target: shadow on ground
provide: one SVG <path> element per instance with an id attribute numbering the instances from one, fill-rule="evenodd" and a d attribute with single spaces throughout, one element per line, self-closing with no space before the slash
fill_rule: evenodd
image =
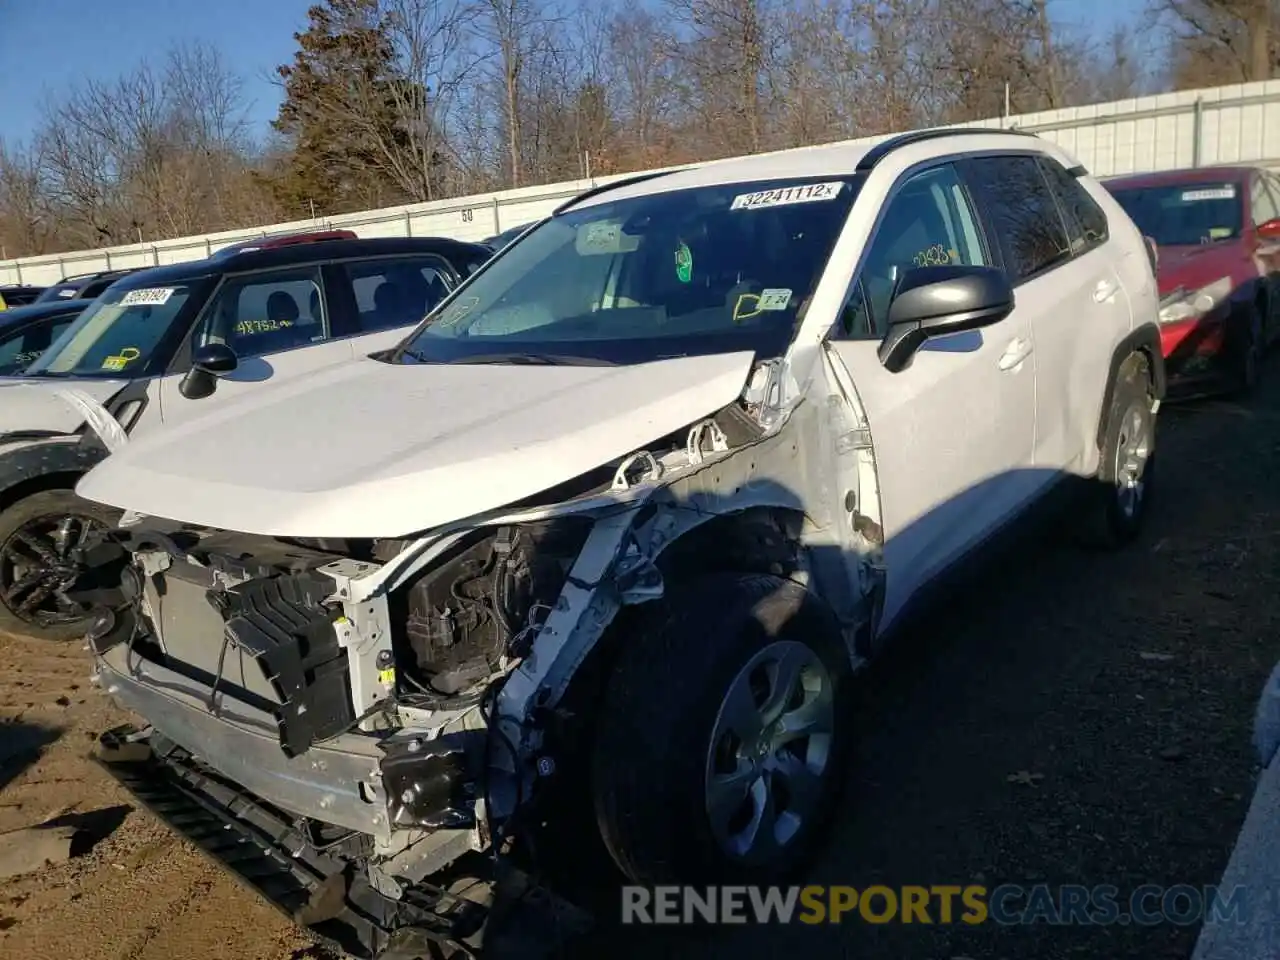
<path id="1" fill-rule="evenodd" d="M 62 732 L 59 728 L 22 721 L 0 721 L 0 790 L 38 761 L 44 749 L 56 742 Z"/>
<path id="2" fill-rule="evenodd" d="M 1280 365 L 1272 361 L 1258 396 L 1245 403 L 1209 401 L 1164 409 L 1159 432 L 1158 500 L 1142 540 L 1117 555 L 1082 552 L 1043 531 L 994 555 L 965 588 L 913 624 L 860 682 L 858 750 L 828 852 L 805 879 L 812 883 L 851 885 L 1113 885 L 1124 912 L 1131 893 L 1144 884 L 1201 886 L 1218 882 L 1245 813 L 1255 774 L 1249 734 L 1257 692 L 1280 653 L 1280 485 Z M 934 958 L 1187 957 L 1200 924 L 1000 925 L 869 923 L 854 915 L 835 925 L 722 927 L 707 935 L 669 928 L 601 926 L 577 951 L 581 956 L 747 958 L 787 955 Z M 620 901 L 600 851 L 576 851 L 573 861 L 592 864 L 596 908 L 616 917 Z"/>

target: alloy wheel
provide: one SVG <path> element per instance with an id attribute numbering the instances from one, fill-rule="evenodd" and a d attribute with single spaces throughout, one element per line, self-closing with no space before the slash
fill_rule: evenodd
<path id="1" fill-rule="evenodd" d="M 795 641 L 777 641 L 761 649 L 733 678 L 715 719 L 706 761 L 706 810 L 714 839 L 732 859 L 765 864 L 796 837 L 807 820 L 817 815 L 825 781 L 832 767 L 831 747 L 835 725 L 835 703 L 832 677 L 816 653 L 806 645 Z"/>
<path id="2" fill-rule="evenodd" d="M 16 529 L 0 546 L 0 599 L 21 620 L 42 627 L 73 623 L 87 616 L 90 610 L 69 595 L 85 571 L 76 554 L 94 531 L 104 529 L 103 525 L 91 516 L 73 515 L 36 517 Z"/>

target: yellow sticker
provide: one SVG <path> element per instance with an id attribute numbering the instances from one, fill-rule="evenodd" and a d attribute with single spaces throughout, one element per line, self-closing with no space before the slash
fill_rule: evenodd
<path id="1" fill-rule="evenodd" d="M 733 323 L 738 323 L 742 321 L 759 315 L 762 311 L 760 304 L 761 300 L 761 296 L 757 294 L 747 293 L 743 293 L 738 298 L 733 309 L 732 317 Z M 748 301 L 754 301 L 754 309 L 749 312 L 743 312 Z"/>
<path id="2" fill-rule="evenodd" d="M 480 297 L 469 297 L 453 303 L 437 323 L 441 326 L 445 327 L 457 324 L 469 314 L 480 301 Z"/>
<path id="3" fill-rule="evenodd" d="M 113 371 L 120 371 L 125 369 L 129 363 L 140 358 L 141 352 L 138 348 L 129 347 L 122 349 L 118 354 L 106 357 L 101 366 L 102 370 Z"/>
<path id="4" fill-rule="evenodd" d="M 237 323 L 234 331 L 241 336 L 251 336 L 262 333 L 278 331 L 292 326 L 292 322 L 287 320 L 277 320 L 244 320 Z"/>
<path id="5" fill-rule="evenodd" d="M 390 668 L 379 670 L 379 682 L 385 685 L 394 685 L 396 677 L 396 672 L 394 667 Z"/>
<path id="6" fill-rule="evenodd" d="M 958 251 L 946 248 L 941 244 L 934 244 L 916 254 L 913 258 L 914 265 L 920 267 L 946 265 L 955 263 L 959 261 Z"/>
<path id="7" fill-rule="evenodd" d="M 1228 227 L 1215 227 L 1209 229 L 1209 237 L 1212 239 L 1221 239 L 1231 236 L 1232 232 L 1232 228 Z"/>

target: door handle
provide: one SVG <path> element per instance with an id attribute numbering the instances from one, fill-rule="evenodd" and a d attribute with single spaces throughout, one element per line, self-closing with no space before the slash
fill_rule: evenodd
<path id="1" fill-rule="evenodd" d="M 1099 281 L 1095 287 L 1093 295 L 1095 302 L 1101 303 L 1109 300 L 1113 298 L 1118 289 L 1118 285 L 1112 281 L 1104 279 Z"/>
<path id="2" fill-rule="evenodd" d="M 1032 352 L 1032 345 L 1029 339 L 1019 337 L 1010 341 L 1000 358 L 998 364 L 1000 370 L 1007 371 L 1018 367 Z"/>

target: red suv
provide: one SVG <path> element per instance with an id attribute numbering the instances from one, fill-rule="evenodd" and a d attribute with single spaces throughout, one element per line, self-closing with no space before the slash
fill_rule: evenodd
<path id="1" fill-rule="evenodd" d="M 1218 166 L 1114 178 L 1104 183 L 1143 233 L 1157 244 L 1157 273 L 1161 305 L 1159 317 L 1171 393 L 1185 395 L 1225 392 L 1248 393 L 1257 380 L 1262 353 L 1280 330 L 1280 297 L 1280 178 L 1265 168 L 1246 166 Z"/>

